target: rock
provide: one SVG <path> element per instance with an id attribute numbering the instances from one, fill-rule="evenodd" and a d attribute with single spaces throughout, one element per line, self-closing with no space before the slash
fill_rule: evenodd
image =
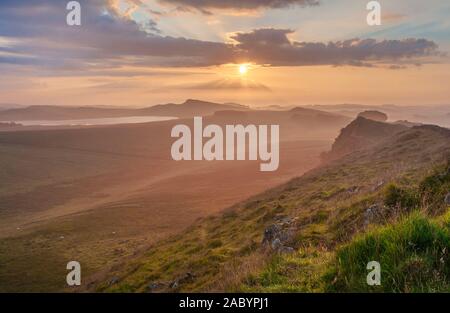
<path id="1" fill-rule="evenodd" d="M 273 240 L 271 244 L 271 248 L 274 250 L 276 250 L 281 249 L 279 248 L 283 246 L 280 240 L 280 239 L 277 238 Z"/>
<path id="2" fill-rule="evenodd" d="M 119 282 L 119 278 L 117 277 L 113 277 L 109 282 L 109 284 L 110 286 L 118 283 Z"/>
<path id="3" fill-rule="evenodd" d="M 279 225 L 275 224 L 271 225 L 265 229 L 262 244 L 272 243 L 274 239 L 276 239 L 280 233 L 281 232 L 281 228 Z"/>
<path id="4" fill-rule="evenodd" d="M 349 188 L 348 187 L 347 192 L 351 194 L 359 192 L 359 187 L 357 186 L 353 186 Z"/>
<path id="5" fill-rule="evenodd" d="M 446 193 L 448 194 L 446 195 L 444 201 L 446 205 L 450 205 L 450 193 Z"/>
<path id="6" fill-rule="evenodd" d="M 294 248 L 286 246 L 282 246 L 278 251 L 279 253 L 286 254 L 290 254 L 295 252 Z"/>
<path id="7" fill-rule="evenodd" d="M 147 287 L 147 289 L 151 292 L 153 292 L 165 286 L 163 283 L 155 282 L 157 283 L 150 283 Z"/>
<path id="8" fill-rule="evenodd" d="M 364 215 L 364 226 L 366 227 L 370 224 L 376 221 L 382 214 L 383 207 L 377 204 L 374 204 L 365 210 Z"/>
<path id="9" fill-rule="evenodd" d="M 285 245 L 287 243 L 291 240 L 295 232 L 294 219 L 284 215 L 275 217 L 276 223 L 271 225 L 265 229 L 262 244 L 264 247 L 268 247 L 272 251 L 280 253 L 293 253 L 294 249 Z"/>
<path id="10" fill-rule="evenodd" d="M 175 289 L 179 287 L 182 284 L 190 282 L 195 278 L 195 275 L 190 272 L 188 272 L 174 280 L 170 285 L 170 288 Z"/>

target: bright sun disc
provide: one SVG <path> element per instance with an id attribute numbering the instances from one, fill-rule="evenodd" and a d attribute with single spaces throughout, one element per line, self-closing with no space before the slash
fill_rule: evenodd
<path id="1" fill-rule="evenodd" d="M 243 64 L 239 66 L 239 72 L 241 75 L 245 75 L 248 71 L 248 65 L 244 64 Z"/>

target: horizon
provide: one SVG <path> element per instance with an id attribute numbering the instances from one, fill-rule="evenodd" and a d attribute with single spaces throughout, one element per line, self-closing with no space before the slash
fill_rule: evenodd
<path id="1" fill-rule="evenodd" d="M 425 108 L 429 109 L 434 108 L 441 108 L 450 107 L 450 104 L 440 103 L 414 104 L 381 103 L 372 104 L 362 103 L 327 103 L 319 104 L 315 103 L 303 104 L 284 104 L 274 103 L 263 106 L 259 106 L 253 103 L 245 103 L 213 101 L 206 99 L 188 98 L 180 102 L 170 101 L 159 103 L 136 105 L 120 105 L 98 104 L 66 104 L 68 105 L 60 104 L 33 104 L 11 103 L 0 103 L 0 110 L 19 109 L 34 107 L 56 107 L 79 108 L 83 108 L 87 107 L 91 108 L 108 109 L 140 109 L 163 105 L 168 105 L 172 104 L 177 105 L 181 105 L 185 104 L 189 101 L 196 101 L 217 104 L 225 104 L 238 105 L 255 110 L 269 110 L 274 107 L 278 107 L 281 109 L 292 109 L 298 107 L 310 108 L 314 109 L 316 107 L 324 107 L 329 108 L 346 106 L 356 108 L 356 107 L 379 108 L 388 107 L 405 108 Z"/>

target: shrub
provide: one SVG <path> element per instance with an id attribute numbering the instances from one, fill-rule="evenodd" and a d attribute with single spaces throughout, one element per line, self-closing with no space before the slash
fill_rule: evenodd
<path id="1" fill-rule="evenodd" d="M 444 202 L 445 197 L 450 190 L 450 169 L 448 166 L 444 171 L 438 172 L 433 175 L 426 178 L 420 183 L 419 187 L 419 191 L 420 195 L 423 200 L 423 204 L 432 214 L 442 213 L 447 207 Z"/>
<path id="2" fill-rule="evenodd" d="M 213 249 L 220 247 L 224 244 L 223 243 L 220 239 L 214 239 L 216 240 L 212 240 L 208 245 L 208 248 Z"/>
<path id="3" fill-rule="evenodd" d="M 384 201 L 385 205 L 392 208 L 398 208 L 406 211 L 410 211 L 418 207 L 420 202 L 418 194 L 413 190 L 403 189 L 394 184 L 390 184 L 385 188 Z"/>

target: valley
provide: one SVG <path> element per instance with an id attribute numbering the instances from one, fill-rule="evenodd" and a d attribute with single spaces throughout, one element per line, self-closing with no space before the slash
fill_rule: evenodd
<path id="1" fill-rule="evenodd" d="M 0 289 L 4 291 L 58 291 L 65 288 L 65 264 L 73 259 L 82 263 L 83 277 L 94 277 L 162 240 L 182 232 L 198 220 L 219 214 L 228 207 L 301 174 L 318 165 L 320 153 L 330 148 L 331 140 L 321 132 L 312 138 L 303 135 L 302 125 L 289 123 L 289 112 L 279 116 L 266 111 L 266 122 L 281 123 L 280 153 L 283 157 L 278 170 L 273 173 L 259 171 L 259 162 L 251 161 L 228 162 L 212 161 L 175 162 L 171 159 L 170 148 L 173 140 L 170 136 L 171 128 L 180 121 L 171 121 L 124 125 L 0 132 L 1 171 L 0 196 Z M 221 125 L 236 116 L 221 114 L 205 118 Z M 260 117 L 242 116 L 240 122 L 247 124 Z M 193 122 L 189 119 L 183 122 L 188 124 Z"/>

